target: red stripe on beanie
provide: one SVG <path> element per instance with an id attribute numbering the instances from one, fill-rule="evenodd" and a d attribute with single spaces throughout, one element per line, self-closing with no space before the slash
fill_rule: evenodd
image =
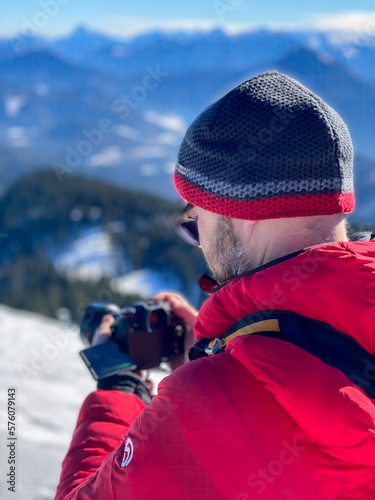
<path id="1" fill-rule="evenodd" d="M 344 193 L 325 193 L 321 194 L 280 196 L 275 198 L 271 197 L 264 200 L 254 200 L 256 201 L 223 199 L 206 192 L 191 184 L 179 176 L 174 172 L 174 182 L 177 190 L 181 197 L 191 204 L 211 212 L 232 218 L 250 220 L 257 220 L 281 218 L 301 217 L 319 215 L 330 215 L 340 213 L 349 213 L 353 211 L 355 204 L 354 192 Z"/>

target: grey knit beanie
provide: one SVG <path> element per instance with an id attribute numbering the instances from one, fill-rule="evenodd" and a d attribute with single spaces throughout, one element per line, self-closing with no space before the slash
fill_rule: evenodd
<path id="1" fill-rule="evenodd" d="M 234 218 L 252 220 L 347 213 L 354 209 L 353 174 L 353 147 L 348 129 L 338 114 L 321 99 L 296 81 L 273 70 L 259 75 L 241 84 L 204 110 L 188 128 L 180 149 L 174 179 L 179 194 L 189 203 L 215 213 Z"/>

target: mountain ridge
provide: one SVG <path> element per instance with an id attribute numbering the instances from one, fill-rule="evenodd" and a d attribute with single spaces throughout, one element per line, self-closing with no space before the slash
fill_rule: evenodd
<path id="1" fill-rule="evenodd" d="M 322 96 L 346 121 L 351 132 L 357 157 L 367 158 L 371 162 L 375 160 L 375 151 L 372 144 L 375 133 L 375 80 L 365 70 L 360 54 L 375 56 L 375 42 L 363 47 L 354 44 L 357 56 L 346 57 L 350 41 L 336 41 L 326 33 L 273 32 L 261 30 L 229 35 L 220 29 L 209 32 L 187 32 L 149 33 L 126 40 L 99 34 L 81 27 L 75 33 L 52 40 L 31 39 L 22 52 L 9 58 L 0 57 L 0 87 L 2 91 L 0 98 L 0 177 L 5 188 L 18 176 L 43 165 L 65 165 L 72 170 L 66 162 L 74 153 L 76 161 L 72 172 L 176 198 L 170 178 L 183 133 L 181 127 L 165 129 L 162 125 L 170 116 L 187 126 L 204 108 L 236 85 L 262 71 L 274 69 L 287 73 Z M 93 138 L 103 119 L 111 123 L 111 132 L 103 134 L 100 140 L 87 143 L 87 133 Z M 370 168 L 361 172 L 370 179 L 373 173 Z M 156 117 L 151 124 L 148 118 L 151 114 Z M 153 82 L 148 89 L 144 85 L 149 81 Z M 76 152 L 89 151 L 87 156 Z M 5 42 L 0 40 L 0 51 Z"/>

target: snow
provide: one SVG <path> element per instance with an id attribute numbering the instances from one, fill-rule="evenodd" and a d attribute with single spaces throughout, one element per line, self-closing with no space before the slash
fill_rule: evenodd
<path id="1" fill-rule="evenodd" d="M 0 483 L 0 498 L 18 498 L 24 500 L 53 500 L 58 482 L 62 461 L 68 449 L 80 407 L 85 397 L 96 388 L 95 383 L 77 352 L 84 348 L 79 337 L 78 328 L 74 326 L 64 326 L 59 322 L 31 313 L 19 311 L 0 305 L 0 324 L 2 332 L 0 339 L 0 349 L 2 360 L 0 366 L 1 383 L 0 398 L 0 435 L 2 447 L 0 467 L 3 476 Z M 12 497 L 4 481 L 5 471 L 9 471 L 6 459 L 5 443 L 7 424 L 7 389 L 11 387 L 16 387 L 17 483 L 17 493 Z M 156 386 L 168 372 L 160 370 L 152 370 L 151 378 Z"/>
<path id="2" fill-rule="evenodd" d="M 153 111 L 148 111 L 143 114 L 144 120 L 148 122 L 156 125 L 167 130 L 177 132 L 181 137 L 185 134 L 187 126 L 183 119 L 179 115 L 173 114 L 159 114 Z"/>
<path id="3" fill-rule="evenodd" d="M 45 96 L 49 94 L 50 92 L 50 90 L 48 86 L 42 83 L 38 83 L 34 86 L 34 90 L 37 95 L 41 96 Z"/>
<path id="4" fill-rule="evenodd" d="M 0 371 L 2 383 L 2 389 L 0 395 L 0 433 L 4 439 L 6 428 L 6 399 L 8 387 L 16 387 L 18 455 L 17 472 L 18 481 L 17 488 L 18 498 L 35 500 L 53 498 L 54 490 L 58 480 L 60 463 L 67 449 L 75 424 L 80 404 L 84 397 L 96 387 L 79 358 L 78 352 L 82 347 L 76 328 L 62 328 L 57 321 L 52 321 L 37 315 L 13 310 L 4 306 L 0 306 L 0 323 L 2 330 L 0 341 L 2 360 Z M 1 482 L 0 495 L 4 499 L 5 485 Z M 5 471 L 5 463 L 0 470 Z"/>
<path id="5" fill-rule="evenodd" d="M 181 136 L 174 133 L 167 132 L 163 132 L 165 133 L 158 134 L 156 138 L 155 137 L 155 142 L 159 144 L 178 144 L 181 140 Z"/>
<path id="6" fill-rule="evenodd" d="M 180 281 L 173 273 L 153 270 L 151 269 L 133 270 L 131 262 L 127 260 L 123 252 L 112 243 L 110 233 L 126 231 L 126 225 L 121 221 L 116 221 L 107 225 L 105 229 L 101 226 L 94 226 L 82 230 L 77 238 L 64 248 L 57 251 L 51 248 L 49 251 L 56 269 L 67 274 L 72 279 L 94 281 L 104 277 L 112 278 L 110 284 L 112 290 L 124 294 L 138 294 L 145 297 L 151 297 L 161 291 L 169 290 L 180 291 L 183 287 Z M 70 219 L 79 220 L 82 216 L 80 207 L 74 207 L 71 212 Z M 145 236 L 137 241 L 140 247 L 147 248 L 151 241 Z M 143 175 L 152 175 L 151 169 L 148 174 L 144 170 Z"/>
<path id="7" fill-rule="evenodd" d="M 316 15 L 313 22 L 315 30 L 322 31 L 338 31 L 342 33 L 343 37 L 352 37 L 354 33 L 362 33 L 370 36 L 374 36 L 374 27 L 375 15 L 374 11 L 354 10 L 348 10 L 340 13 Z"/>
<path id="8" fill-rule="evenodd" d="M 12 147 L 29 147 L 32 143 L 32 139 L 37 138 L 41 130 L 37 127 L 26 127 L 15 126 L 11 127 L 6 127 L 6 136 L 9 141 L 9 145 Z"/>
<path id="9" fill-rule="evenodd" d="M 142 135 L 140 131 L 132 127 L 131 127 L 127 125 L 121 124 L 116 126 L 115 130 L 118 136 L 119 135 L 120 136 L 131 140 L 137 142 L 141 141 L 142 137 Z"/>
<path id="10" fill-rule="evenodd" d="M 86 162 L 89 167 L 109 167 L 120 164 L 122 160 L 123 156 L 121 151 L 118 146 L 111 145 L 104 148 L 100 152 L 96 154 L 92 154 L 87 158 Z"/>
<path id="11" fill-rule="evenodd" d="M 94 227 L 84 229 L 77 238 L 68 246 L 64 248 L 57 254 L 53 255 L 53 261 L 57 269 L 65 273 L 69 276 L 75 279 L 90 280 L 97 280 L 104 276 L 112 277 L 118 274 L 118 270 L 122 270 L 129 267 L 126 262 L 120 249 L 116 248 L 112 243 L 110 235 L 100 227 Z M 77 220 L 79 208 L 75 208 L 70 215 Z"/>
<path id="12" fill-rule="evenodd" d="M 174 172 L 175 168 L 175 162 L 171 161 L 172 162 L 167 162 L 164 166 L 164 171 L 169 174 L 172 174 Z"/>
<path id="13" fill-rule="evenodd" d="M 24 95 L 13 95 L 11 96 L 7 96 L 5 99 L 5 112 L 8 117 L 14 117 L 18 115 L 20 110 L 27 102 L 27 97 Z"/>
<path id="14" fill-rule="evenodd" d="M 115 57 L 125 57 L 127 52 L 126 47 L 125 47 L 121 45 L 114 45 L 111 50 L 112 55 Z"/>
<path id="15" fill-rule="evenodd" d="M 27 147 L 31 145 L 31 141 L 29 137 L 28 136 L 26 128 L 22 127 L 8 127 L 6 130 L 6 135 L 9 140 L 9 145 L 12 147 Z"/>
<path id="16" fill-rule="evenodd" d="M 144 146 L 146 145 L 139 147 L 131 149 L 130 153 L 133 158 L 159 158 L 166 157 L 168 154 L 168 150 L 165 148 L 161 146 Z"/>
<path id="17" fill-rule="evenodd" d="M 157 165 L 150 163 L 144 163 L 146 164 L 142 164 L 139 168 L 139 171 L 140 175 L 145 176 L 159 175 L 159 169 Z"/>
<path id="18" fill-rule="evenodd" d="M 111 221 L 106 224 L 106 231 L 107 231 L 112 234 L 113 233 L 121 233 L 126 231 L 126 227 L 127 227 L 124 221 L 120 220 L 115 220 L 117 221 Z"/>
<path id="19" fill-rule="evenodd" d="M 146 297 L 151 297 L 162 291 L 170 290 L 171 291 L 176 291 L 181 289 L 181 283 L 174 277 L 168 274 L 163 275 L 156 271 L 149 269 L 143 269 L 134 271 L 122 277 L 113 279 L 111 281 L 111 288 L 115 291 L 124 294 L 138 293 Z"/>

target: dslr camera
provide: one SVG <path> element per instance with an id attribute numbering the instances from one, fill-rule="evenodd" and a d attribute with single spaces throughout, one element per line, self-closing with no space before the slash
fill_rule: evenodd
<path id="1" fill-rule="evenodd" d="M 121 308 L 116 305 L 94 302 L 87 307 L 80 329 L 80 335 L 85 344 L 90 347 L 79 353 L 96 380 L 104 378 L 125 371 L 142 370 L 156 367 L 162 362 L 168 361 L 184 352 L 185 326 L 183 321 L 172 313 L 170 303 L 158 301 L 140 301 L 129 307 Z M 116 321 L 111 325 L 112 335 L 109 341 L 97 346 L 91 347 L 95 331 L 101 322 L 103 316 L 108 314 L 112 315 Z"/>

